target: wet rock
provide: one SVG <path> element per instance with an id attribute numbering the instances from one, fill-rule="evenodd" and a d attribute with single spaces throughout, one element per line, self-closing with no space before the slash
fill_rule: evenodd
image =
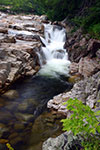
<path id="1" fill-rule="evenodd" d="M 36 66 L 35 68 L 36 72 L 38 72 L 40 68 L 40 66 Z"/>
<path id="2" fill-rule="evenodd" d="M 78 73 L 79 65 L 78 63 L 74 63 L 74 62 L 70 64 L 70 74 L 73 74 L 71 75 Z"/>
<path id="3" fill-rule="evenodd" d="M 28 108 L 28 103 L 23 102 L 25 103 L 20 103 L 18 106 L 18 110 L 21 112 L 26 112 Z"/>
<path id="4" fill-rule="evenodd" d="M 8 98 L 9 99 L 11 99 L 18 98 L 19 96 L 18 92 L 15 90 L 10 90 L 8 91 L 1 96 Z"/>
<path id="5" fill-rule="evenodd" d="M 73 75 L 68 78 L 68 82 L 73 83 L 75 83 L 81 80 L 82 78 L 83 77 L 79 74 L 75 74 L 77 75 Z"/>
<path id="6" fill-rule="evenodd" d="M 42 46 L 46 47 L 45 46 L 45 42 L 44 44 L 41 38 L 43 37 L 39 38 L 41 37 L 38 35 L 34 35 L 34 37 L 32 38 L 36 39 L 41 42 Z"/>
<path id="7" fill-rule="evenodd" d="M 71 134 L 73 133 L 64 132 L 66 133 L 64 133 L 59 136 L 55 138 L 50 138 L 46 141 L 43 143 L 42 150 L 59 150 L 57 149 L 62 150 L 64 149 L 69 150 L 71 149 L 76 150 L 77 148 L 81 148 L 80 141 L 79 137 L 76 137 Z"/>
<path id="8" fill-rule="evenodd" d="M 36 54 L 39 50 L 41 46 L 41 41 L 40 36 L 42 36 L 44 28 L 42 22 L 42 20 L 45 20 L 45 17 L 43 16 L 42 15 L 41 20 L 39 16 L 33 15 L 29 15 L 25 16 L 17 15 L 18 16 L 10 15 L 3 15 L 0 20 L 0 63 L 0 91 L 1 93 L 13 82 L 23 76 L 31 76 L 35 73 L 35 69 L 34 69 L 37 65 L 38 64 L 39 65 L 37 54 Z M 3 68 L 1 68 L 1 66 L 4 66 L 3 63 L 9 67 Z M 29 32 L 27 28 L 27 27 L 31 28 Z M 33 36 L 36 34 L 36 37 Z M 34 21 L 33 19 L 34 17 Z"/>
<path id="9" fill-rule="evenodd" d="M 32 76 L 37 73 L 36 72 L 35 70 L 31 70 L 26 72 L 26 76 Z"/>
<path id="10" fill-rule="evenodd" d="M 7 123 L 11 120 L 13 119 L 13 115 L 8 111 L 0 111 L 0 122 L 3 123 Z"/>

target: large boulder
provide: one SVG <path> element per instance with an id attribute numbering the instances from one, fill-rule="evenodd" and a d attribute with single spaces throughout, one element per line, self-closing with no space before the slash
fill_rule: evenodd
<path id="1" fill-rule="evenodd" d="M 95 57 L 91 59 L 90 57 L 82 57 L 79 62 L 80 63 L 73 63 L 75 62 L 71 63 L 70 68 L 70 72 L 72 75 L 79 74 L 85 78 L 86 77 L 88 77 L 94 74 L 100 70 L 99 58 Z"/>

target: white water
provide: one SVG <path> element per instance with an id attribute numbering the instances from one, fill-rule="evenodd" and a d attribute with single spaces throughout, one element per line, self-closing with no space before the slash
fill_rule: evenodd
<path id="1" fill-rule="evenodd" d="M 67 50 L 63 48 L 66 40 L 66 33 L 65 29 L 59 29 L 55 26 L 48 24 L 49 25 L 44 25 L 45 29 L 45 38 L 43 38 L 41 37 L 42 42 L 46 45 L 46 47 L 42 47 L 41 49 L 41 53 L 38 53 L 40 61 L 41 67 L 40 71 L 39 72 L 40 75 L 52 77 L 59 77 L 61 75 L 68 76 L 69 70 L 70 61 L 68 60 L 68 56 L 66 51 Z M 45 61 L 45 65 L 44 63 Z"/>

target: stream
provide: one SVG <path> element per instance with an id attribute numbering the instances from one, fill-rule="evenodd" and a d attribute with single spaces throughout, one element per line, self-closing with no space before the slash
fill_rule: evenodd
<path id="1" fill-rule="evenodd" d="M 42 150 L 42 144 L 47 138 L 51 137 L 55 137 L 61 133 L 62 133 L 60 120 L 62 120 L 60 116 L 55 115 L 55 113 L 51 114 L 47 108 L 46 109 L 47 103 L 48 101 L 53 98 L 53 96 L 65 91 L 69 91 L 72 87 L 73 86 L 69 83 L 67 81 L 69 70 L 70 61 L 68 59 L 67 53 L 65 49 L 63 48 L 66 40 L 66 33 L 64 28 L 59 28 L 59 27 L 48 24 L 49 25 L 44 25 L 45 27 L 45 33 L 44 37 L 45 38 L 41 37 L 42 42 L 44 43 L 45 47 L 42 47 L 40 52 L 37 53 L 40 61 L 41 68 L 38 73 L 34 76 L 30 78 L 21 79 L 13 84 L 10 88 L 9 91 L 4 94 L 0 97 L 0 129 L 1 133 L 0 137 L 4 138 L 2 139 L 7 139 L 14 149 L 15 150 Z M 0 144 L 0 150 L 5 150 L 7 149 L 5 144 Z M 17 32 L 12 31 L 14 32 L 10 32 L 10 34 L 17 34 Z M 27 34 L 27 32 L 22 31 L 23 34 Z M 21 30 L 20 33 L 21 35 Z"/>

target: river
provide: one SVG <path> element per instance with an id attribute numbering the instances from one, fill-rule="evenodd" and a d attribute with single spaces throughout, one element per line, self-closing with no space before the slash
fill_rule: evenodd
<path id="1" fill-rule="evenodd" d="M 69 75 L 69 68 L 70 62 L 68 59 L 67 53 L 65 49 L 63 48 L 66 40 L 66 33 L 64 28 L 62 28 L 48 24 L 49 25 L 44 25 L 45 27 L 45 32 L 44 37 L 45 38 L 41 37 L 42 42 L 44 43 L 45 47 L 42 47 L 40 52 L 37 53 L 40 61 L 41 68 L 38 73 L 34 76 L 30 78 L 21 79 L 15 83 L 11 86 L 8 92 L 8 94 L 5 94 L 0 97 L 0 130 L 5 130 L 0 133 L 2 133 L 1 138 L 9 140 L 9 142 L 15 150 L 42 150 L 41 146 L 44 140 L 46 140 L 48 137 L 55 136 L 63 131 L 61 131 L 60 117 L 50 113 L 47 109 L 46 107 L 48 100 L 52 99 L 53 97 L 54 96 L 62 92 L 70 90 L 72 86 L 71 84 L 67 82 L 67 79 Z M 5 145 L 6 144 L 1 144 L 0 150 L 5 150 L 7 149 Z M 23 33 L 26 34 L 28 33 Z"/>

